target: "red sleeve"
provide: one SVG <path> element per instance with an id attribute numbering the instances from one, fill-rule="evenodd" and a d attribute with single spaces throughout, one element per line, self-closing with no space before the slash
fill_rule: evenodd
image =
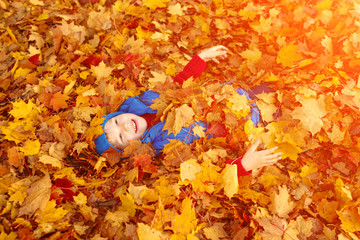
<path id="1" fill-rule="evenodd" d="M 174 77 L 174 82 L 178 82 L 181 86 L 183 82 L 189 78 L 192 77 L 196 78 L 200 76 L 201 74 L 205 69 L 207 65 L 207 63 L 197 55 L 195 55 L 191 60 L 184 68 L 184 70 Z"/>
<path id="2" fill-rule="evenodd" d="M 249 172 L 245 170 L 242 164 L 241 159 L 243 158 L 239 158 L 235 159 L 228 159 L 226 162 L 226 164 L 236 164 L 237 166 L 237 171 L 238 177 L 242 176 L 249 175 L 253 172 L 251 171 L 249 171 Z"/>

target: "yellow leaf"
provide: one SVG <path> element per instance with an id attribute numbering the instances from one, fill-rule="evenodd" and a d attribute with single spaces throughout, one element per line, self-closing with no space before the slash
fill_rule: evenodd
<path id="1" fill-rule="evenodd" d="M 91 71 L 93 72 L 97 79 L 97 81 L 101 81 L 103 79 L 107 78 L 111 73 L 113 69 L 112 67 L 107 67 L 103 61 L 101 61 L 98 66 L 91 66 Z"/>
<path id="2" fill-rule="evenodd" d="M 49 164 L 54 167 L 59 168 L 63 167 L 62 166 L 61 161 L 59 159 L 52 157 L 48 155 L 42 155 L 44 156 L 40 156 L 39 161 L 40 162 L 42 162 L 44 164 Z"/>
<path id="3" fill-rule="evenodd" d="M 40 0 L 30 0 L 30 3 L 34 5 L 43 6 L 44 6 L 44 2 Z"/>
<path id="4" fill-rule="evenodd" d="M 267 103 L 263 101 L 257 101 L 257 106 L 259 109 L 261 114 L 261 118 L 266 122 L 272 122 L 274 119 L 273 115 L 277 112 L 278 108 L 272 103 Z"/>
<path id="5" fill-rule="evenodd" d="M 79 74 L 80 78 L 84 79 L 88 78 L 86 77 L 91 73 L 88 71 L 83 71 Z"/>
<path id="6" fill-rule="evenodd" d="M 97 162 L 94 167 L 94 168 L 96 171 L 96 173 L 99 173 L 100 172 L 102 168 L 106 166 L 106 160 L 107 162 L 106 158 L 102 157 L 99 157 Z"/>
<path id="7" fill-rule="evenodd" d="M 168 41 L 171 35 L 171 31 L 168 31 L 164 32 L 156 32 L 151 35 L 151 39 L 158 41 Z"/>
<path id="8" fill-rule="evenodd" d="M 175 64 L 171 63 L 173 64 L 169 64 L 165 72 L 166 74 L 167 75 L 174 76 L 177 72 Z"/>
<path id="9" fill-rule="evenodd" d="M 229 198 L 232 198 L 234 194 L 236 194 L 238 191 L 239 185 L 238 185 L 237 166 L 236 164 L 232 165 L 231 164 L 227 164 L 225 168 L 222 172 L 223 179 L 224 185 L 224 191 L 225 195 Z"/>
<path id="10" fill-rule="evenodd" d="M 172 15 L 183 16 L 184 14 L 183 9 L 180 3 L 176 3 L 175 5 L 172 5 L 168 7 L 168 13 L 170 13 Z"/>
<path id="11" fill-rule="evenodd" d="M 143 0 L 143 5 L 151 9 L 152 10 L 153 10 L 157 8 L 162 8 L 166 7 L 168 2 L 170 2 L 170 0 Z"/>
<path id="12" fill-rule="evenodd" d="M 279 186 L 279 192 L 272 195 L 272 202 L 270 206 L 269 207 L 272 212 L 282 218 L 288 218 L 289 216 L 288 214 L 295 208 L 296 204 L 291 199 L 291 197 L 288 189 L 286 185 L 282 185 L 284 186 Z"/>
<path id="13" fill-rule="evenodd" d="M 18 44 L 18 42 L 15 36 L 12 31 L 8 26 L 7 28 L 6 28 L 8 33 L 15 44 Z"/>
<path id="14" fill-rule="evenodd" d="M 289 45 L 280 49 L 278 53 L 277 59 L 277 63 L 281 63 L 284 67 L 290 67 L 294 65 L 294 63 L 302 59 L 301 54 L 297 53 L 298 47 L 297 45 Z"/>
<path id="15" fill-rule="evenodd" d="M 126 195 L 120 195 L 120 199 L 122 204 L 119 210 L 122 210 L 128 213 L 130 217 L 134 217 L 136 212 L 137 207 L 136 207 L 134 199 L 129 193 L 124 194 Z"/>
<path id="16" fill-rule="evenodd" d="M 321 2 L 316 5 L 315 7 L 319 9 L 320 10 L 329 10 L 331 8 L 333 1 L 334 0 L 325 0 Z"/>
<path id="17" fill-rule="evenodd" d="M 182 182 L 186 180 L 192 181 L 193 180 L 196 178 L 196 174 L 201 171 L 201 166 L 199 165 L 195 159 L 191 159 L 181 163 L 180 168 L 180 177 Z"/>
<path id="18" fill-rule="evenodd" d="M 142 39 L 146 39 L 151 38 L 151 37 L 153 33 L 154 32 L 144 30 L 141 26 L 138 26 L 136 29 L 136 34 L 137 38 Z"/>
<path id="19" fill-rule="evenodd" d="M 81 191 L 78 195 L 73 197 L 74 200 L 77 205 L 85 205 L 87 202 L 87 198 Z"/>
<path id="20" fill-rule="evenodd" d="M 351 204 L 351 205 L 344 208 L 339 211 L 338 212 L 339 218 L 341 221 L 341 227 L 346 231 L 351 232 L 355 232 L 360 231 L 360 213 L 359 215 L 360 209 L 358 203 L 356 204 Z"/>
<path id="21" fill-rule="evenodd" d="M 122 12 L 126 10 L 128 7 L 129 9 L 130 3 L 131 5 L 131 0 L 119 0 L 115 2 L 114 7 L 118 12 Z"/>
<path id="22" fill-rule="evenodd" d="M 182 203 L 182 208 L 181 214 L 176 216 L 172 221 L 172 225 L 171 229 L 173 230 L 175 234 L 179 233 L 180 234 L 186 235 L 191 233 L 195 230 L 197 225 L 197 221 L 198 221 L 195 214 L 195 210 L 193 206 L 192 205 L 192 200 L 189 198 L 185 198 Z"/>
<path id="23" fill-rule="evenodd" d="M 238 118 L 247 116 L 250 111 L 249 101 L 248 100 L 245 95 L 241 95 L 236 93 L 227 98 L 228 102 L 227 101 L 226 105 L 231 111 L 231 112 L 235 113 Z M 227 109 L 224 109 L 224 111 L 225 113 Z"/>
<path id="24" fill-rule="evenodd" d="M 224 229 L 221 225 L 222 224 L 218 224 L 216 225 L 214 224 L 213 226 L 209 227 L 203 229 L 205 235 L 207 239 L 213 240 L 218 239 L 228 239 L 228 235 Z"/>
<path id="25" fill-rule="evenodd" d="M 242 57 L 246 59 L 251 62 L 256 63 L 261 60 L 262 54 L 262 53 L 259 49 L 255 48 L 252 50 L 248 49 L 244 51 L 240 54 L 241 56 Z"/>
<path id="26" fill-rule="evenodd" d="M 305 67 L 313 63 L 313 60 L 311 59 L 304 59 L 306 60 L 302 60 L 299 64 L 299 68 Z"/>
<path id="27" fill-rule="evenodd" d="M 304 128 L 308 130 L 314 135 L 320 131 L 323 125 L 323 121 L 322 119 L 326 114 L 327 112 L 325 108 L 325 97 L 322 95 L 316 99 L 315 98 L 303 99 L 298 100 L 302 103 L 302 107 L 297 107 L 291 114 L 295 119 L 299 119 L 301 122 Z"/>
<path id="28" fill-rule="evenodd" d="M 320 216 L 325 219 L 328 223 L 332 223 L 338 216 L 337 212 L 334 210 L 338 209 L 338 207 L 339 203 L 336 201 L 329 201 L 326 199 L 322 199 L 320 203 L 318 205 L 317 210 Z"/>
<path id="29" fill-rule="evenodd" d="M 13 108 L 10 112 L 10 114 L 16 118 L 20 119 L 21 118 L 32 118 L 32 117 L 40 112 L 40 109 L 32 102 L 34 101 L 29 100 L 28 103 L 26 103 L 22 100 L 20 98 L 17 102 L 11 103 L 13 104 Z"/>
<path id="30" fill-rule="evenodd" d="M 40 144 L 39 140 L 34 140 L 36 141 L 31 140 L 27 139 L 29 140 L 26 140 L 22 147 L 20 147 L 20 149 L 24 154 L 25 156 L 29 156 L 38 154 L 39 153 L 41 144 Z"/>
<path id="31" fill-rule="evenodd" d="M 40 217 L 36 218 L 36 222 L 40 223 L 53 223 L 61 221 L 66 214 L 68 214 L 68 211 L 62 208 L 63 207 L 55 208 L 56 206 L 57 205 L 55 200 L 52 200 L 47 203 L 45 208 L 44 210 L 39 212 L 39 216 Z"/>
<path id="32" fill-rule="evenodd" d="M 47 13 L 43 13 L 39 15 L 36 19 L 36 21 L 40 21 L 45 20 L 49 18 L 49 15 Z"/>
<path id="33" fill-rule="evenodd" d="M 165 83 L 167 76 L 164 72 L 160 73 L 154 72 L 156 71 L 151 71 L 151 73 L 153 76 L 153 77 L 148 79 L 148 83 L 150 84 L 150 88 L 153 88 L 156 84 L 161 83 L 159 84 Z"/>
<path id="34" fill-rule="evenodd" d="M 145 223 L 138 223 L 137 226 L 137 233 L 139 240 L 162 240 L 163 238 L 162 233 L 159 231 L 155 229 L 153 229 L 149 226 L 144 224 Z"/>
<path id="35" fill-rule="evenodd" d="M 205 137 L 205 128 L 201 126 L 195 126 L 193 129 L 194 134 L 199 137 L 201 138 Z"/>
<path id="36" fill-rule="evenodd" d="M 342 131 L 338 125 L 336 124 L 334 124 L 331 132 L 327 132 L 328 135 L 331 141 L 335 144 L 341 144 L 342 142 L 345 138 L 345 131 Z"/>
<path id="37" fill-rule="evenodd" d="M 86 142 L 78 142 L 74 144 L 74 151 L 76 151 L 79 155 L 84 149 L 88 148 L 89 144 Z"/>
<path id="38" fill-rule="evenodd" d="M 11 194 L 10 198 L 9 199 L 10 202 L 14 202 L 12 203 L 15 204 L 19 203 L 21 205 L 24 201 L 27 196 L 26 192 L 22 191 L 16 191 L 15 193 Z"/>
<path id="39" fill-rule="evenodd" d="M 21 67 L 17 69 L 14 75 L 14 79 L 16 79 L 20 77 L 25 77 L 33 70 L 26 68 L 21 68 Z"/>
<path id="40" fill-rule="evenodd" d="M 129 215 L 128 213 L 124 211 L 119 210 L 115 212 L 108 211 L 105 217 L 105 220 L 109 221 L 113 227 L 120 227 L 121 225 L 129 220 Z"/>

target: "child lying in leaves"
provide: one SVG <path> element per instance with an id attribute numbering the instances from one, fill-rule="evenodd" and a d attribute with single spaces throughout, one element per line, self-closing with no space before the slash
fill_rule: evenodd
<path id="1" fill-rule="evenodd" d="M 96 150 L 99 155 L 111 148 L 115 148 L 120 151 L 129 145 L 129 141 L 134 140 L 141 140 L 142 143 L 151 143 L 155 149 L 157 153 L 161 152 L 166 144 L 168 144 L 170 139 L 178 140 L 189 144 L 201 137 L 193 133 L 193 127 L 200 126 L 208 130 L 208 124 L 201 121 L 196 121 L 187 127 L 183 127 L 178 134 L 171 133 L 163 129 L 166 121 L 155 121 L 157 110 L 152 109 L 150 106 L 155 99 L 159 98 L 159 94 L 150 90 L 145 92 L 140 96 L 133 97 L 126 99 L 116 112 L 111 113 L 105 116 L 103 127 L 104 133 L 95 139 Z M 238 176 L 251 174 L 252 170 L 265 166 L 272 165 L 281 159 L 281 153 L 274 153 L 278 147 L 257 151 L 261 141 L 255 141 L 250 147 L 242 158 L 232 159 L 227 160 L 226 164 L 237 164 Z M 218 58 L 225 58 L 228 50 L 225 46 L 216 46 L 203 51 L 194 57 L 174 79 L 174 82 L 181 84 L 190 77 L 198 78 L 205 69 L 207 65 L 206 61 L 211 60 L 219 64 Z M 255 125 L 259 123 L 259 112 L 257 108 L 251 108 L 251 120 Z M 237 89 L 238 94 L 245 94 L 249 100 L 247 92 L 242 89 Z M 217 137 L 212 134 L 207 137 Z"/>

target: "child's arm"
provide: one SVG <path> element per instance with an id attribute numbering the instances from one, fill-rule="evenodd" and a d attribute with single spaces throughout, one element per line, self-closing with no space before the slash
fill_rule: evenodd
<path id="1" fill-rule="evenodd" d="M 220 45 L 205 50 L 194 56 L 191 60 L 184 68 L 184 70 L 174 77 L 174 82 L 176 82 L 180 84 L 180 85 L 186 80 L 191 77 L 198 78 L 206 68 L 207 64 L 206 61 L 211 60 L 212 60 L 217 63 L 219 63 L 219 61 L 215 58 L 219 57 L 221 58 L 226 57 L 226 54 L 228 50 L 226 47 Z"/>
<path id="2" fill-rule="evenodd" d="M 252 170 L 266 166 L 272 165 L 274 164 L 281 159 L 282 152 L 274 153 L 278 147 L 274 147 L 270 149 L 257 151 L 257 149 L 261 142 L 258 140 L 253 144 L 251 146 L 242 158 L 235 159 L 233 160 L 229 160 L 228 159 L 227 164 L 236 164 L 238 168 L 238 176 L 241 176 L 250 174 Z"/>

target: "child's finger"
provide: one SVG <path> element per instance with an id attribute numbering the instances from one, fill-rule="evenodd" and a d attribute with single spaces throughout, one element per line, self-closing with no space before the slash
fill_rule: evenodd
<path id="1" fill-rule="evenodd" d="M 265 157 L 266 161 L 272 161 L 276 160 L 277 161 L 283 158 L 281 158 L 282 153 L 278 154 L 280 153 L 278 153 L 274 154 L 268 155 Z"/>
<path id="2" fill-rule="evenodd" d="M 261 141 L 260 140 L 256 140 L 255 143 L 253 143 L 250 147 L 248 151 L 250 151 L 255 152 L 257 148 L 258 148 L 261 143 Z"/>
<path id="3" fill-rule="evenodd" d="M 216 63 L 219 64 L 220 62 L 215 58 L 211 59 Z"/>
<path id="4" fill-rule="evenodd" d="M 275 147 L 261 151 L 266 155 L 267 155 L 271 154 L 279 148 L 277 146 Z"/>

